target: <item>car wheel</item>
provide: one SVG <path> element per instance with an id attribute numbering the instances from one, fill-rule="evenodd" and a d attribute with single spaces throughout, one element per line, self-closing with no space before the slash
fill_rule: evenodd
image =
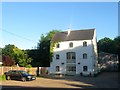
<path id="1" fill-rule="evenodd" d="M 26 78 L 24 77 L 22 77 L 22 81 L 25 82 L 26 80 Z"/>
<path id="2" fill-rule="evenodd" d="M 10 76 L 6 76 L 6 80 L 11 80 Z"/>

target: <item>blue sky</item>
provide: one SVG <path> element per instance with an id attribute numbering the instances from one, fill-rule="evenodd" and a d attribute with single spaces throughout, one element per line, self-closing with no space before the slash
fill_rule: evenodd
<path id="1" fill-rule="evenodd" d="M 46 3 L 40 2 L 6 2 L 2 3 L 2 27 L 0 27 L 1 28 L 3 29 L 2 34 L 2 46 L 0 47 L 4 47 L 4 45 L 11 44 L 13 44 L 17 46 L 18 48 L 23 49 L 30 49 L 35 46 L 36 46 L 39 41 L 41 34 L 45 34 L 54 29 L 65 31 L 69 28 L 69 27 L 71 23 L 71 29 L 74 30 L 85 29 L 96 28 L 97 36 L 97 40 L 101 39 L 105 37 L 110 37 L 108 38 L 114 39 L 117 35 L 118 37 L 118 3 L 116 2 L 74 2 L 76 3 L 70 2 L 44 2 Z"/>

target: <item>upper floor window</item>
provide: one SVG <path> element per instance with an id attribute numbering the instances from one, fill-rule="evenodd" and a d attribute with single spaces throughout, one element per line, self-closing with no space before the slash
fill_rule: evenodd
<path id="1" fill-rule="evenodd" d="M 69 47 L 73 47 L 73 43 L 71 41 L 69 44 Z"/>
<path id="2" fill-rule="evenodd" d="M 60 57 L 60 55 L 58 53 L 56 56 L 56 59 L 59 59 Z"/>
<path id="3" fill-rule="evenodd" d="M 88 67 L 87 66 L 83 66 L 83 71 L 88 71 Z"/>
<path id="4" fill-rule="evenodd" d="M 60 71 L 60 67 L 58 66 L 56 66 L 56 71 L 59 72 Z"/>
<path id="5" fill-rule="evenodd" d="M 83 55 L 83 59 L 87 59 L 87 54 L 85 52 Z"/>
<path id="6" fill-rule="evenodd" d="M 87 42 L 85 40 L 83 43 L 83 47 L 86 47 L 87 46 Z"/>
<path id="7" fill-rule="evenodd" d="M 68 52 L 67 55 L 67 59 L 76 59 L 76 53 L 74 52 Z"/>
<path id="8" fill-rule="evenodd" d="M 60 48 L 60 44 L 56 44 L 56 48 Z"/>

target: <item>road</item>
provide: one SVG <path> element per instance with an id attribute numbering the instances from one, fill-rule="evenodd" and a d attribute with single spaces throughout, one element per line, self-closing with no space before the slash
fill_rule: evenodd
<path id="1" fill-rule="evenodd" d="M 49 89 L 49 88 L 58 90 L 59 89 L 82 89 L 97 88 L 118 88 L 119 86 L 119 82 L 118 73 L 116 72 L 105 72 L 107 73 L 102 73 L 96 77 L 90 77 L 74 76 L 66 76 L 61 78 L 45 77 L 38 77 L 36 80 L 24 82 L 20 81 L 12 80 L 7 81 L 7 80 L 2 82 L 3 90 L 5 90 L 7 88 L 33 88 L 38 89 L 42 88 L 43 89 L 47 89 L 45 88 Z"/>

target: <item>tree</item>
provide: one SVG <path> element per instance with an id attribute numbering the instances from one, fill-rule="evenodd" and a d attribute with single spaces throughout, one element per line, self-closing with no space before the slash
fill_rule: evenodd
<path id="1" fill-rule="evenodd" d="M 28 55 L 26 51 L 23 51 L 19 56 L 18 61 L 20 62 L 18 62 L 20 66 L 27 67 L 31 67 L 31 64 L 30 64 L 32 60 L 32 58 L 28 57 Z"/>
<path id="2" fill-rule="evenodd" d="M 113 49 L 112 49 L 114 45 L 113 42 L 113 40 L 109 38 L 106 37 L 104 38 L 100 40 L 99 40 L 97 44 L 98 44 L 98 52 L 104 52 L 113 53 Z"/>
<path id="3" fill-rule="evenodd" d="M 5 66 L 11 66 L 15 65 L 15 60 L 14 60 L 8 55 L 4 56 L 6 55 L 2 56 L 3 64 Z"/>
<path id="4" fill-rule="evenodd" d="M 115 38 L 114 39 L 114 49 L 116 54 L 120 54 L 120 36 L 119 36 Z"/>
<path id="5" fill-rule="evenodd" d="M 118 58 L 120 62 L 120 37 L 119 35 L 118 37 L 114 38 L 114 50 L 115 54 L 118 54 Z M 119 64 L 119 72 L 120 70 L 120 63 Z"/>
<path id="6" fill-rule="evenodd" d="M 100 40 L 99 40 L 97 44 L 98 44 L 98 52 L 103 52 L 117 54 L 118 55 L 118 59 L 120 59 L 120 36 L 117 37 L 113 39 L 115 40 L 109 39 L 111 38 L 106 38 L 106 37 Z M 120 65 L 119 63 L 119 67 L 120 69 Z"/>
<path id="7" fill-rule="evenodd" d="M 2 50 L 2 55 L 9 55 L 10 57 L 14 57 L 14 53 L 13 49 L 16 47 L 13 45 L 7 44 L 9 45 L 5 45 L 5 46 Z"/>
<path id="8" fill-rule="evenodd" d="M 39 41 L 37 50 L 36 53 L 37 51 L 37 56 L 35 56 L 39 58 L 34 61 L 32 62 L 36 62 L 39 63 L 39 66 L 44 67 L 49 67 L 50 65 L 50 42 L 52 38 L 55 34 L 56 33 L 61 31 L 59 30 L 53 30 L 49 32 L 48 31 L 47 35 L 44 35 L 42 34 Z M 38 65 L 38 64 L 37 63 L 37 65 Z"/>
<path id="9" fill-rule="evenodd" d="M 25 51 L 21 50 L 14 45 L 9 44 L 7 45 L 3 48 L 2 53 L 3 56 L 7 56 L 8 57 L 9 55 L 10 59 L 7 60 L 11 60 L 11 59 L 15 61 L 15 64 L 19 64 L 20 66 L 24 66 L 25 67 L 30 66 L 30 63 L 32 59 L 28 57 L 28 55 Z"/>
<path id="10" fill-rule="evenodd" d="M 27 53 L 30 58 L 32 58 L 31 64 L 34 68 L 35 67 L 40 65 L 39 60 L 39 54 L 38 49 L 34 49 L 30 50 L 26 50 Z"/>

